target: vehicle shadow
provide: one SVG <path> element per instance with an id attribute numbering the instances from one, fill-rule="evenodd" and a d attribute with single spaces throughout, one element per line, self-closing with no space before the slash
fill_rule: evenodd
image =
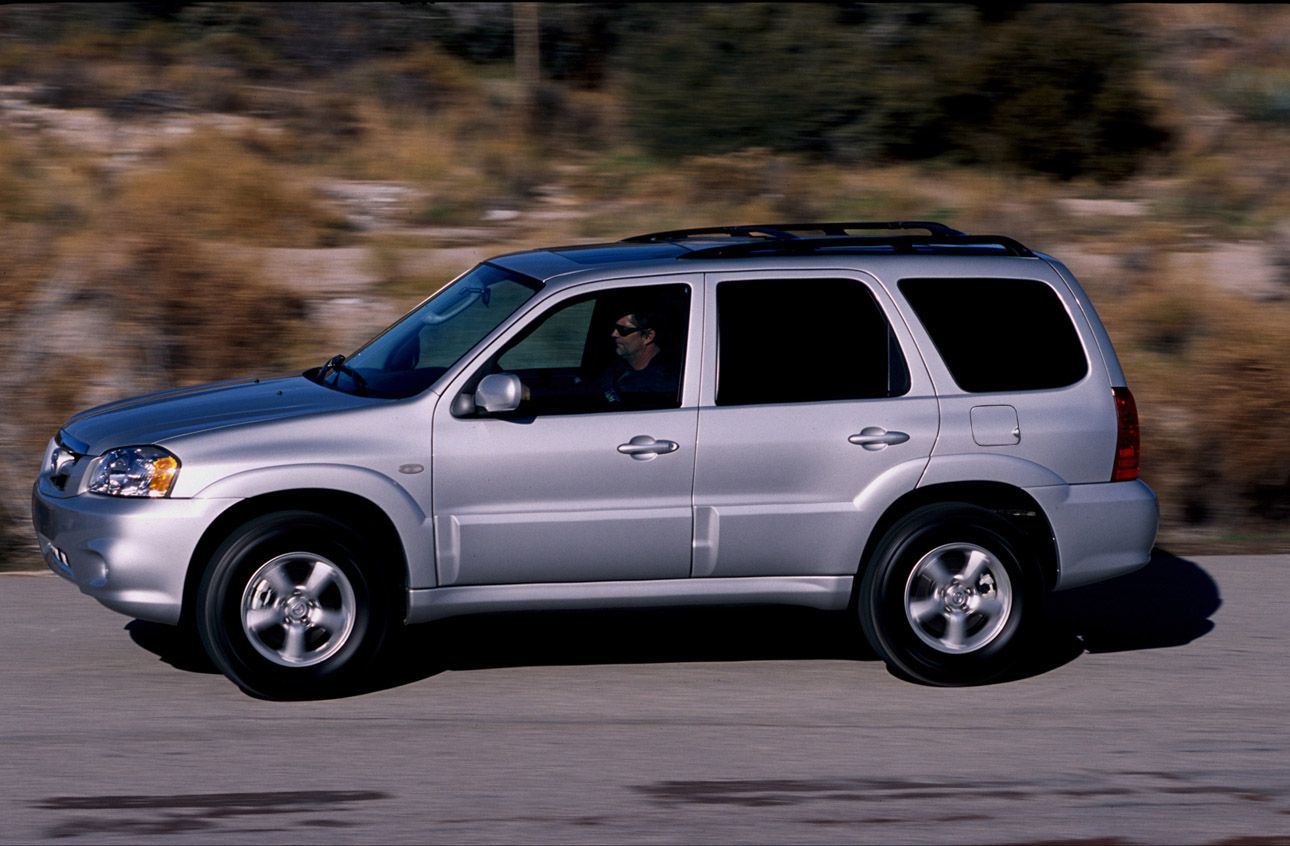
<path id="1" fill-rule="evenodd" d="M 1075 628 L 1088 652 L 1099 653 L 1180 646 L 1202 637 L 1215 627 L 1210 618 L 1222 605 L 1218 586 L 1206 571 L 1195 563 L 1157 548 L 1150 562 L 1145 568 L 1117 579 L 1056 594 L 1052 616 L 1059 622 L 1066 620 Z"/>
<path id="2" fill-rule="evenodd" d="M 502 612 L 453 618 L 408 628 L 387 655 L 383 668 L 370 679 L 374 690 L 417 682 L 442 672 L 529 666 L 553 666 L 831 659 L 877 661 L 848 615 L 801 608 L 751 606 L 551 612 Z"/>
<path id="3" fill-rule="evenodd" d="M 1195 563 L 1157 548 L 1146 567 L 1116 579 L 1051 594 L 1046 610 L 1046 627 L 1029 659 L 1005 680 L 1013 680 L 1049 672 L 1084 653 L 1106 653 L 1182 646 L 1208 634 L 1214 627 L 1211 618 L 1221 605 L 1220 589 L 1207 572 Z"/>
<path id="4" fill-rule="evenodd" d="M 753 606 L 733 608 L 628 609 L 608 611 L 504 612 L 470 615 L 409 627 L 389 644 L 378 666 L 373 667 L 356 693 L 374 692 L 424 680 L 443 672 L 530 666 L 824 659 L 877 660 L 847 615 L 793 607 Z M 135 619 L 124 626 L 134 643 L 180 671 L 209 674 L 219 672 L 204 651 L 195 633 L 183 628 Z"/>
<path id="5" fill-rule="evenodd" d="M 877 660 L 849 613 L 816 611 L 802 608 L 757 606 L 549 612 L 504 612 L 471 615 L 410 627 L 392 644 L 355 693 L 369 693 L 416 683 L 444 672 L 531 666 L 762 661 L 767 660 Z M 1158 549 L 1146 567 L 1123 577 L 1053 595 L 1046 610 L 1046 622 L 1026 660 L 996 684 L 1049 673 L 1083 654 L 1177 647 L 1202 637 L 1214 628 L 1210 618 L 1222 603 L 1216 582 L 1197 564 Z M 217 673 L 193 635 L 179 628 L 135 620 L 125 627 L 136 644 L 180 670 L 200 673 Z"/>
<path id="6" fill-rule="evenodd" d="M 136 645 L 154 654 L 162 661 L 182 671 L 207 674 L 216 674 L 220 673 L 206 654 L 195 631 L 190 627 L 168 625 L 134 619 L 124 627 Z"/>
<path id="7" fill-rule="evenodd" d="M 850 615 L 796 608 L 758 607 L 482 614 L 411 627 L 391 653 L 384 669 L 372 677 L 372 690 L 412 683 L 445 671 L 552 665 L 712 662 L 827 659 L 877 661 Z M 1083 654 L 1177 647 L 1204 636 L 1214 627 L 1210 618 L 1222 604 L 1216 583 L 1199 565 L 1158 548 L 1145 568 L 1117 579 L 1053 594 L 1045 611 L 1045 623 L 1025 661 L 995 684 L 1049 673 Z"/>

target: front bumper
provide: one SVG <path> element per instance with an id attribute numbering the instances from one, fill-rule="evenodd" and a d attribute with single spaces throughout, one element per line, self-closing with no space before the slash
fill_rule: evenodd
<path id="1" fill-rule="evenodd" d="M 1158 527 L 1158 504 L 1155 494 L 1149 486 L 1139 480 L 1131 482 L 1051 486 L 1026 489 L 1045 511 L 1057 542 L 1059 559 L 1058 574 L 1055 589 L 1071 588 L 1111 578 L 1137 570 L 1149 562 Z"/>
<path id="2" fill-rule="evenodd" d="M 40 548 L 48 567 L 112 610 L 143 620 L 177 625 L 182 609 L 185 579 L 194 550 L 208 526 L 236 499 L 142 499 L 83 494 L 65 497 L 42 479 L 33 487 L 32 516 Z"/>

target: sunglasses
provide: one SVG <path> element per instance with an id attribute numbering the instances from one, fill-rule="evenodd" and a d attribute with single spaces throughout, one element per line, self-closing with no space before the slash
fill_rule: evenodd
<path id="1" fill-rule="evenodd" d="M 636 332 L 641 331 L 640 327 L 624 326 L 620 324 L 615 324 L 611 333 L 615 333 L 622 337 L 626 337 Z"/>

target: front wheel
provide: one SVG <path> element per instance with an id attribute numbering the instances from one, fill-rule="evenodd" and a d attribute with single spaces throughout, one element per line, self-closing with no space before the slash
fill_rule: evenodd
<path id="1" fill-rule="evenodd" d="M 1024 647 L 1024 637 L 1038 611 L 1037 580 L 1023 563 L 1015 533 L 1007 522 L 985 509 L 965 504 L 938 504 L 918 509 L 896 523 L 879 544 L 861 579 L 858 609 L 865 633 L 876 652 L 894 669 L 915 680 L 940 685 L 983 683 L 1002 674 L 1016 662 Z"/>
<path id="2" fill-rule="evenodd" d="M 316 698 L 342 693 L 372 661 L 386 637 L 391 619 L 387 592 L 375 557 L 357 534 L 342 523 L 312 512 L 281 512 L 252 520 L 230 536 L 215 552 L 199 586 L 196 599 L 196 623 L 203 645 L 216 666 L 247 692 L 267 698 Z"/>

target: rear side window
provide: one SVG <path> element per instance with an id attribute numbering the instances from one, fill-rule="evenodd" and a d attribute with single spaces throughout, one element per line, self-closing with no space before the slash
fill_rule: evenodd
<path id="1" fill-rule="evenodd" d="M 789 279 L 721 282 L 717 288 L 719 358 L 716 405 L 737 405 L 848 400 L 899 396 L 910 390 L 907 366 L 884 315 L 869 289 L 861 281 L 842 279 Z"/>
<path id="2" fill-rule="evenodd" d="M 1088 373 L 1087 358 L 1074 326 L 1056 291 L 1038 280 L 970 278 L 966 279 L 903 279 L 898 286 L 912 307 L 959 387 L 968 392 L 999 392 L 1050 389 L 1072 385 Z"/>

